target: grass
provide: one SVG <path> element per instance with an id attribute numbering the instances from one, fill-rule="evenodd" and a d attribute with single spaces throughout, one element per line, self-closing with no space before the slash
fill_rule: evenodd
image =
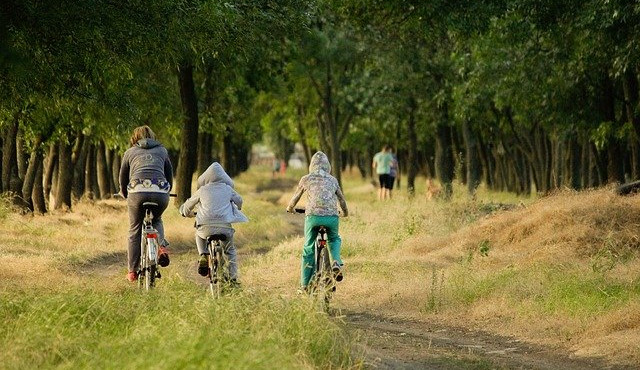
<path id="1" fill-rule="evenodd" d="M 0 311 L 0 364 L 7 369 L 32 368 L 236 368 L 240 369 L 303 368 L 359 368 L 360 362 L 350 351 L 352 339 L 342 329 L 339 322 L 322 313 L 307 299 L 274 295 L 269 290 L 256 288 L 247 281 L 246 288 L 213 301 L 201 277 L 195 276 L 194 265 L 197 256 L 193 238 L 193 220 L 182 218 L 172 205 L 164 214 L 167 236 L 171 242 L 172 264 L 166 268 L 156 290 L 148 294 L 140 291 L 124 280 L 126 255 L 124 247 L 127 236 L 126 203 L 110 200 L 98 202 L 79 202 L 72 213 L 55 213 L 45 216 L 22 216 L 8 211 L 0 227 Z M 294 231 L 294 227 L 271 217 L 276 211 L 276 206 L 253 195 L 247 186 L 244 192 L 250 223 L 237 225 L 236 239 L 242 255 L 241 273 L 248 276 L 252 258 L 267 258 L 264 253 Z"/>
<path id="2" fill-rule="evenodd" d="M 309 308 L 304 300 L 281 300 L 263 294 L 243 292 L 226 296 L 219 300 L 213 300 L 190 282 L 173 279 L 154 292 L 147 294 L 128 287 L 115 291 L 87 289 L 63 289 L 53 292 L 30 290 L 2 293 L 0 343 L 3 347 L 0 358 L 4 368 L 46 367 L 75 368 L 280 368 L 348 367 L 353 364 L 348 352 L 348 340 L 337 325 Z"/>
<path id="3" fill-rule="evenodd" d="M 14 214 L 6 204 L 0 204 L 0 308 L 1 363 L 10 369 L 31 366 L 71 368 L 116 367 L 217 367 L 230 364 L 238 368 L 345 368 L 361 366 L 358 357 L 349 353 L 352 341 L 339 324 L 294 295 L 299 281 L 303 217 L 283 213 L 302 170 L 274 180 L 269 168 L 256 168 L 236 178 L 236 189 L 244 197 L 249 223 L 235 225 L 240 258 L 240 277 L 245 289 L 218 301 L 208 299 L 203 281 L 193 272 L 196 258 L 192 220 L 182 218 L 172 206 L 163 215 L 173 254 L 171 264 L 154 294 L 141 294 L 123 281 L 125 271 L 126 204 L 114 201 L 76 204 L 73 212 L 33 217 Z M 598 355 L 620 364 L 638 364 L 640 355 L 640 289 L 640 237 L 640 197 L 615 197 L 607 188 L 581 192 L 561 192 L 542 198 L 522 198 L 481 188 L 472 199 L 461 184 L 455 184 L 452 200 L 427 200 L 423 195 L 424 180 L 417 180 L 416 196 L 410 198 L 404 189 L 394 191 L 393 200 L 379 203 L 374 186 L 354 174 L 344 173 L 343 184 L 351 216 L 339 219 L 347 274 L 332 302 L 334 307 L 355 312 L 366 312 L 462 325 L 551 346 L 563 346 L 578 355 Z M 156 350 L 168 355 L 162 366 L 147 360 Z M 147 335 L 157 344 L 151 348 L 142 343 Z"/>

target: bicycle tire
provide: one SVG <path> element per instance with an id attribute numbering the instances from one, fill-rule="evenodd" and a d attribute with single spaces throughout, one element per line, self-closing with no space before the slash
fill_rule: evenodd
<path id="1" fill-rule="evenodd" d="M 210 289 L 211 293 L 214 298 L 219 298 L 221 294 L 222 274 L 223 260 L 221 255 L 221 251 L 222 247 L 216 242 L 212 241 L 209 245 L 209 267 Z"/>
<path id="2" fill-rule="evenodd" d="M 154 264 L 150 264 L 146 272 L 146 276 L 145 283 L 146 289 L 149 290 L 155 287 L 155 281 L 157 270 L 157 266 Z"/>
<path id="3" fill-rule="evenodd" d="M 316 272 L 316 291 L 317 297 L 320 301 L 325 311 L 328 309 L 329 304 L 334 287 L 331 270 L 331 266 L 328 248 L 325 247 L 320 250 L 317 263 L 318 269 Z"/>
<path id="4" fill-rule="evenodd" d="M 145 288 L 145 284 L 147 272 L 147 244 L 144 236 L 141 240 L 140 253 L 139 263 L 138 280 L 138 286 L 141 290 Z"/>
<path id="5" fill-rule="evenodd" d="M 157 264 L 149 258 L 149 243 L 148 239 L 144 239 L 142 243 L 144 244 L 143 251 L 144 253 L 141 257 L 141 262 L 143 265 L 144 282 L 144 286 L 146 290 L 152 290 L 155 286 L 155 282 L 157 274 Z"/>

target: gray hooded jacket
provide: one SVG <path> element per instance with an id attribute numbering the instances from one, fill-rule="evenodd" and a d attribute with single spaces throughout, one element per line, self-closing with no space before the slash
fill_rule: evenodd
<path id="1" fill-rule="evenodd" d="M 247 222 L 248 218 L 240 211 L 243 202 L 241 196 L 233 189 L 234 183 L 219 163 L 215 162 L 198 178 L 198 189 L 180 208 L 180 213 L 185 217 L 193 217 L 197 206 L 196 225 L 218 225 L 242 222 Z"/>
<path id="2" fill-rule="evenodd" d="M 312 156 L 309 167 L 309 174 L 302 177 L 294 194 L 287 208 L 290 212 L 295 206 L 305 191 L 307 192 L 306 215 L 331 216 L 338 216 L 338 202 L 340 203 L 344 216 L 348 216 L 347 204 L 336 178 L 331 175 L 331 166 L 327 157 L 323 152 L 319 151 Z"/>
<path id="3" fill-rule="evenodd" d="M 125 199 L 128 195 L 128 192 L 132 190 L 132 185 L 138 180 L 151 180 L 162 189 L 162 192 L 168 193 L 172 185 L 173 175 L 173 169 L 166 148 L 157 141 L 152 139 L 141 139 L 133 146 L 126 151 L 123 156 L 119 176 L 120 189 Z"/>

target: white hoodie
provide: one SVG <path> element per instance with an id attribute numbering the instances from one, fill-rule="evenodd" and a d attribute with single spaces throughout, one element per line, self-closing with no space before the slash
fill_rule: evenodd
<path id="1" fill-rule="evenodd" d="M 209 167 L 198 179 L 198 189 L 180 208 L 180 213 L 185 217 L 193 217 L 197 205 L 196 225 L 216 225 L 243 222 L 247 222 L 248 218 L 239 210 L 242 208 L 242 197 L 233 189 L 234 183 L 218 162 L 214 162 Z"/>

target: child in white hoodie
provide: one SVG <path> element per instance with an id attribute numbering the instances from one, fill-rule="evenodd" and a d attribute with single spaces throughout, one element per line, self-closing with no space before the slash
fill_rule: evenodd
<path id="1" fill-rule="evenodd" d="M 234 189 L 234 183 L 219 163 L 215 162 L 198 178 L 198 189 L 180 208 L 180 212 L 183 217 L 196 217 L 196 243 L 200 256 L 198 267 L 198 273 L 203 276 L 207 276 L 208 270 L 208 260 L 207 237 L 214 234 L 223 234 L 228 238 L 224 250 L 229 262 L 229 274 L 232 282 L 237 282 L 237 255 L 233 237 L 235 231 L 231 224 L 238 222 L 247 222 L 248 218 L 240 211 L 242 207 L 242 198 Z M 198 207 L 196 215 L 196 206 Z"/>

